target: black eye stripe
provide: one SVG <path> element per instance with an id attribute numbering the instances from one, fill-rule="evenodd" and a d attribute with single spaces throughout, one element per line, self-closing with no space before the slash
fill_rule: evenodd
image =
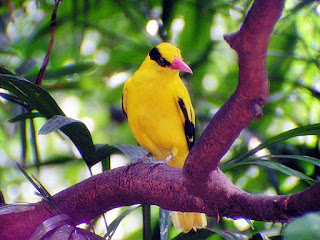
<path id="1" fill-rule="evenodd" d="M 169 63 L 165 58 L 164 59 L 161 55 L 159 51 L 155 46 L 149 53 L 150 59 L 156 61 L 160 66 L 165 67 L 170 65 L 170 61 Z"/>
<path id="2" fill-rule="evenodd" d="M 161 55 L 159 51 L 155 46 L 149 53 L 150 59 L 157 61 L 158 60 L 161 58 Z"/>

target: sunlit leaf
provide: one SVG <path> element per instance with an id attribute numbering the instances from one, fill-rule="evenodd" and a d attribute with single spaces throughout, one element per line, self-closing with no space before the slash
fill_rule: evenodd
<path id="1" fill-rule="evenodd" d="M 137 161 L 138 159 L 143 157 L 147 155 L 149 153 L 146 150 L 139 146 L 131 145 L 115 145 L 114 147 L 118 148 L 121 152 L 128 156 L 132 161 Z"/>
<path id="2" fill-rule="evenodd" d="M 39 131 L 39 135 L 45 135 L 57 130 L 58 130 L 67 125 L 74 123 L 80 123 L 81 121 L 70 118 L 64 116 L 58 115 L 56 115 L 48 120 L 42 127 Z"/>
<path id="3" fill-rule="evenodd" d="M 282 133 L 267 140 L 251 150 L 247 151 L 247 152 L 237 156 L 229 161 L 223 164 L 223 167 L 226 167 L 230 165 L 235 163 L 240 162 L 251 156 L 252 156 L 260 150 L 268 147 L 279 142 L 281 142 L 297 136 L 315 135 L 319 135 L 320 133 L 320 124 L 312 124 L 314 125 L 310 125 L 296 128 Z"/>
<path id="4" fill-rule="evenodd" d="M 294 220 L 287 225 L 284 230 L 283 233 L 284 240 L 291 240 L 302 239 L 309 240 L 320 239 L 320 215 L 317 213 L 310 213 Z"/>
<path id="5" fill-rule="evenodd" d="M 105 237 L 108 239 L 112 239 L 111 238 L 121 222 L 126 216 L 141 206 L 142 205 L 135 205 L 130 207 L 119 215 L 108 227 L 108 231 Z"/>
<path id="6" fill-rule="evenodd" d="M 31 205 L 14 204 L 8 204 L 6 205 L 0 206 L 0 216 L 3 215 L 15 213 L 18 213 L 26 211 L 30 211 L 35 209 L 35 206 L 30 204 Z"/>
<path id="7" fill-rule="evenodd" d="M 314 157 L 299 155 L 266 155 L 268 156 L 263 156 L 263 158 L 282 158 L 296 160 L 305 162 L 313 164 L 320 167 L 320 159 L 314 158 Z"/>
<path id="8" fill-rule="evenodd" d="M 306 180 L 314 182 L 315 180 L 302 173 L 297 171 L 282 164 L 276 162 L 265 160 L 259 160 L 258 158 L 254 160 L 252 160 L 253 158 L 248 159 L 247 160 L 235 163 L 231 164 L 233 165 L 229 165 L 222 167 L 223 172 L 224 171 L 227 171 L 238 166 L 245 165 L 257 165 L 262 167 L 266 167 L 271 169 L 279 171 L 289 176 L 295 176 L 303 180 Z"/>

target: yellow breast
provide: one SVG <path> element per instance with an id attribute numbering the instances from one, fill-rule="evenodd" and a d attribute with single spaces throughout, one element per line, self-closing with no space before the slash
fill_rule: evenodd
<path id="1" fill-rule="evenodd" d="M 139 69 L 126 83 L 124 90 L 124 96 L 126 103 L 126 111 L 130 127 L 136 139 L 140 145 L 152 153 L 155 158 L 159 160 L 163 160 L 171 154 L 175 157 L 168 164 L 182 168 L 185 159 L 189 151 L 184 130 L 184 124 L 177 102 L 178 97 L 188 98 L 185 101 L 192 107 L 189 95 L 178 74 L 171 75 L 161 74 L 155 76 L 147 71 Z"/>

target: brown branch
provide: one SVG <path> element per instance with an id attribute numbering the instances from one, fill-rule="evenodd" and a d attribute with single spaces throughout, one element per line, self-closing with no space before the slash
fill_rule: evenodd
<path id="1" fill-rule="evenodd" d="M 221 159 L 229 149 L 242 130 L 255 119 L 262 117 L 262 108 L 268 97 L 269 85 L 266 67 L 266 53 L 270 37 L 272 33 L 274 26 L 279 18 L 284 4 L 284 0 L 256 0 L 253 4 L 240 31 L 235 34 L 225 36 L 225 39 L 234 50 L 238 53 L 239 61 L 239 83 L 235 92 L 230 98 L 215 115 L 208 126 L 191 151 L 185 163 L 184 168 L 185 175 L 189 182 L 195 186 L 195 190 L 199 191 L 199 183 L 205 182 L 210 173 L 217 168 Z"/>
<path id="2" fill-rule="evenodd" d="M 54 42 L 54 37 L 56 25 L 56 19 L 59 3 L 62 1 L 60 0 L 55 0 L 55 6 L 51 19 L 50 27 L 51 31 L 51 35 L 49 44 L 47 52 L 43 61 L 43 63 L 36 80 L 35 83 L 36 85 L 40 86 L 44 78 L 45 73 L 49 60 L 53 46 Z"/>
<path id="3" fill-rule="evenodd" d="M 76 224 L 87 222 L 107 211 L 120 206 L 128 206 L 134 204 L 154 204 L 166 209 L 184 211 L 205 212 L 208 216 L 215 217 L 226 216 L 234 218 L 241 217 L 264 221 L 285 222 L 306 212 L 320 211 L 320 202 L 317 197 L 320 193 L 320 182 L 305 191 L 287 196 L 266 196 L 247 193 L 233 185 L 229 179 L 219 170 L 213 171 L 210 175 L 206 196 L 198 197 L 190 194 L 183 180 L 183 169 L 164 165 L 154 166 L 144 163 L 128 167 L 122 167 L 107 171 L 83 181 L 55 195 L 54 198 L 61 212 L 70 216 Z M 34 209 L 27 211 L 15 212 L 5 215 L 0 215 L 0 239 L 28 239 L 40 224 L 45 220 L 59 213 L 42 201 L 31 205 Z M 202 201 L 203 198 L 211 200 Z"/>

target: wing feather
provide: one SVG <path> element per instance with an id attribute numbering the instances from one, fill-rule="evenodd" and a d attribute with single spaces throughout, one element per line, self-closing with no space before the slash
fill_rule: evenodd
<path id="1" fill-rule="evenodd" d="M 184 118 L 184 129 L 188 146 L 189 150 L 191 149 L 194 144 L 195 138 L 195 123 L 193 115 L 192 117 L 193 111 L 194 110 L 189 110 L 189 114 L 188 111 L 188 110 L 184 101 L 182 98 L 178 98 L 178 104 Z M 192 106 L 191 107 L 192 109 Z"/>
<path id="2" fill-rule="evenodd" d="M 122 106 L 123 114 L 124 114 L 126 118 L 128 118 L 127 115 L 126 111 L 127 109 L 127 98 L 126 100 L 127 94 L 127 90 L 124 86 L 124 88 L 122 96 Z"/>

